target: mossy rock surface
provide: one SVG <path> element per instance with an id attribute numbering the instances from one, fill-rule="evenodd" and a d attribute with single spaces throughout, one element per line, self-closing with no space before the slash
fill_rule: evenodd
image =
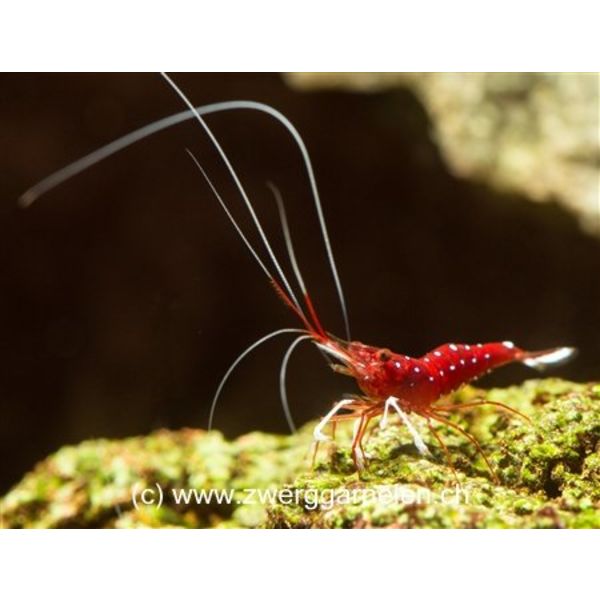
<path id="1" fill-rule="evenodd" d="M 384 430 L 375 429 L 365 446 L 369 461 L 361 476 L 354 471 L 349 451 L 350 430 L 339 428 L 336 444 L 321 448 L 313 470 L 310 465 L 313 422 L 293 436 L 251 433 L 229 442 L 219 433 L 198 430 L 160 431 L 147 436 L 118 440 L 92 440 L 60 450 L 39 464 L 0 501 L 0 522 L 3 527 L 356 527 L 600 527 L 600 386 L 551 379 L 525 382 L 522 386 L 484 391 L 467 386 L 451 399 L 457 403 L 479 399 L 505 403 L 529 416 L 531 423 L 491 406 L 453 411 L 453 420 L 478 439 L 498 479 L 497 484 L 472 443 L 444 424 L 436 429 L 448 448 L 456 474 L 449 467 L 444 453 L 419 418 L 414 419 L 433 455 L 423 458 L 413 448 L 409 434 L 399 424 L 391 424 Z"/>

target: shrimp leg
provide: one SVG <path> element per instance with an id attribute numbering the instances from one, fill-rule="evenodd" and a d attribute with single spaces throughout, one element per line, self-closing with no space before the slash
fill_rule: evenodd
<path id="1" fill-rule="evenodd" d="M 326 441 L 330 439 L 330 438 L 322 433 L 323 429 L 327 424 L 335 415 L 340 410 L 345 406 L 354 402 L 353 400 L 349 399 L 344 399 L 335 404 L 335 405 L 316 426 L 313 431 L 313 437 L 315 442 Z"/>
<path id="2" fill-rule="evenodd" d="M 390 405 L 396 411 L 400 418 L 411 434 L 413 438 L 413 441 L 420 454 L 429 456 L 430 452 L 422 438 L 398 403 L 398 399 L 392 396 L 390 396 L 385 403 L 383 420 L 385 420 L 384 427 L 386 423 L 388 408 Z"/>

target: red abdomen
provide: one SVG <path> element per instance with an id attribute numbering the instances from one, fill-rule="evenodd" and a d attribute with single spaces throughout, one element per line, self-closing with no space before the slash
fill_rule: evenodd
<path id="1" fill-rule="evenodd" d="M 490 370 L 520 358 L 523 354 L 522 350 L 515 347 L 512 342 L 495 342 L 484 344 L 457 344 L 451 343 L 440 346 L 426 354 L 420 359 L 430 374 L 436 381 L 440 395 L 445 395 L 455 390 L 462 385 L 486 373 Z"/>

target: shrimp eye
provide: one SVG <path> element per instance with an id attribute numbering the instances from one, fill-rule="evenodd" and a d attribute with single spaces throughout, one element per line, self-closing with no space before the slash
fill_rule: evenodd
<path id="1" fill-rule="evenodd" d="M 389 351 L 385 350 L 381 350 L 379 353 L 379 360 L 383 362 L 387 362 L 391 357 L 391 355 Z"/>

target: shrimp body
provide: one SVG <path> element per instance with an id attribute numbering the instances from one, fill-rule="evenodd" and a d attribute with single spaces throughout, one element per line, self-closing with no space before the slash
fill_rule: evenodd
<path id="1" fill-rule="evenodd" d="M 395 353 L 389 350 L 366 345 L 359 342 L 352 342 L 344 346 L 341 342 L 319 343 L 320 347 L 343 362 L 345 366 L 337 370 L 354 378 L 364 395 L 374 405 L 385 402 L 389 397 L 394 397 L 405 412 L 425 413 L 439 399 L 496 368 L 512 362 L 522 362 L 533 367 L 559 362 L 571 356 L 572 348 L 560 348 L 535 352 L 529 352 L 519 348 L 509 341 L 500 342 L 469 344 L 448 343 L 440 346 L 418 358 Z"/>
<path id="2" fill-rule="evenodd" d="M 364 467 L 364 452 L 362 442 L 371 419 L 383 415 L 380 424 L 386 426 L 389 411 L 394 410 L 408 429 L 419 452 L 429 454 L 427 446 L 407 416 L 413 413 L 425 418 L 434 437 L 441 440 L 431 425 L 433 419 L 457 430 L 475 444 L 484 458 L 493 478 L 497 481 L 494 471 L 476 439 L 455 423 L 446 419 L 441 412 L 483 405 L 494 405 L 529 420 L 517 410 L 498 402 L 484 401 L 443 406 L 438 401 L 463 385 L 498 367 L 513 362 L 521 362 L 530 367 L 538 368 L 563 362 L 572 356 L 575 350 L 568 346 L 533 352 L 522 350 L 509 341 L 471 344 L 448 343 L 438 347 L 419 358 L 414 358 L 357 342 L 346 343 L 326 338 L 320 333 L 312 336 L 315 343 L 323 350 L 340 361 L 342 365 L 333 365 L 334 370 L 354 378 L 364 395 L 339 401 L 315 428 L 314 434 L 316 445 L 328 438 L 321 433 L 326 423 L 355 419 L 357 424 L 352 444 L 352 458 L 358 471 Z M 448 451 L 442 443 L 449 463 L 452 468 Z"/>

